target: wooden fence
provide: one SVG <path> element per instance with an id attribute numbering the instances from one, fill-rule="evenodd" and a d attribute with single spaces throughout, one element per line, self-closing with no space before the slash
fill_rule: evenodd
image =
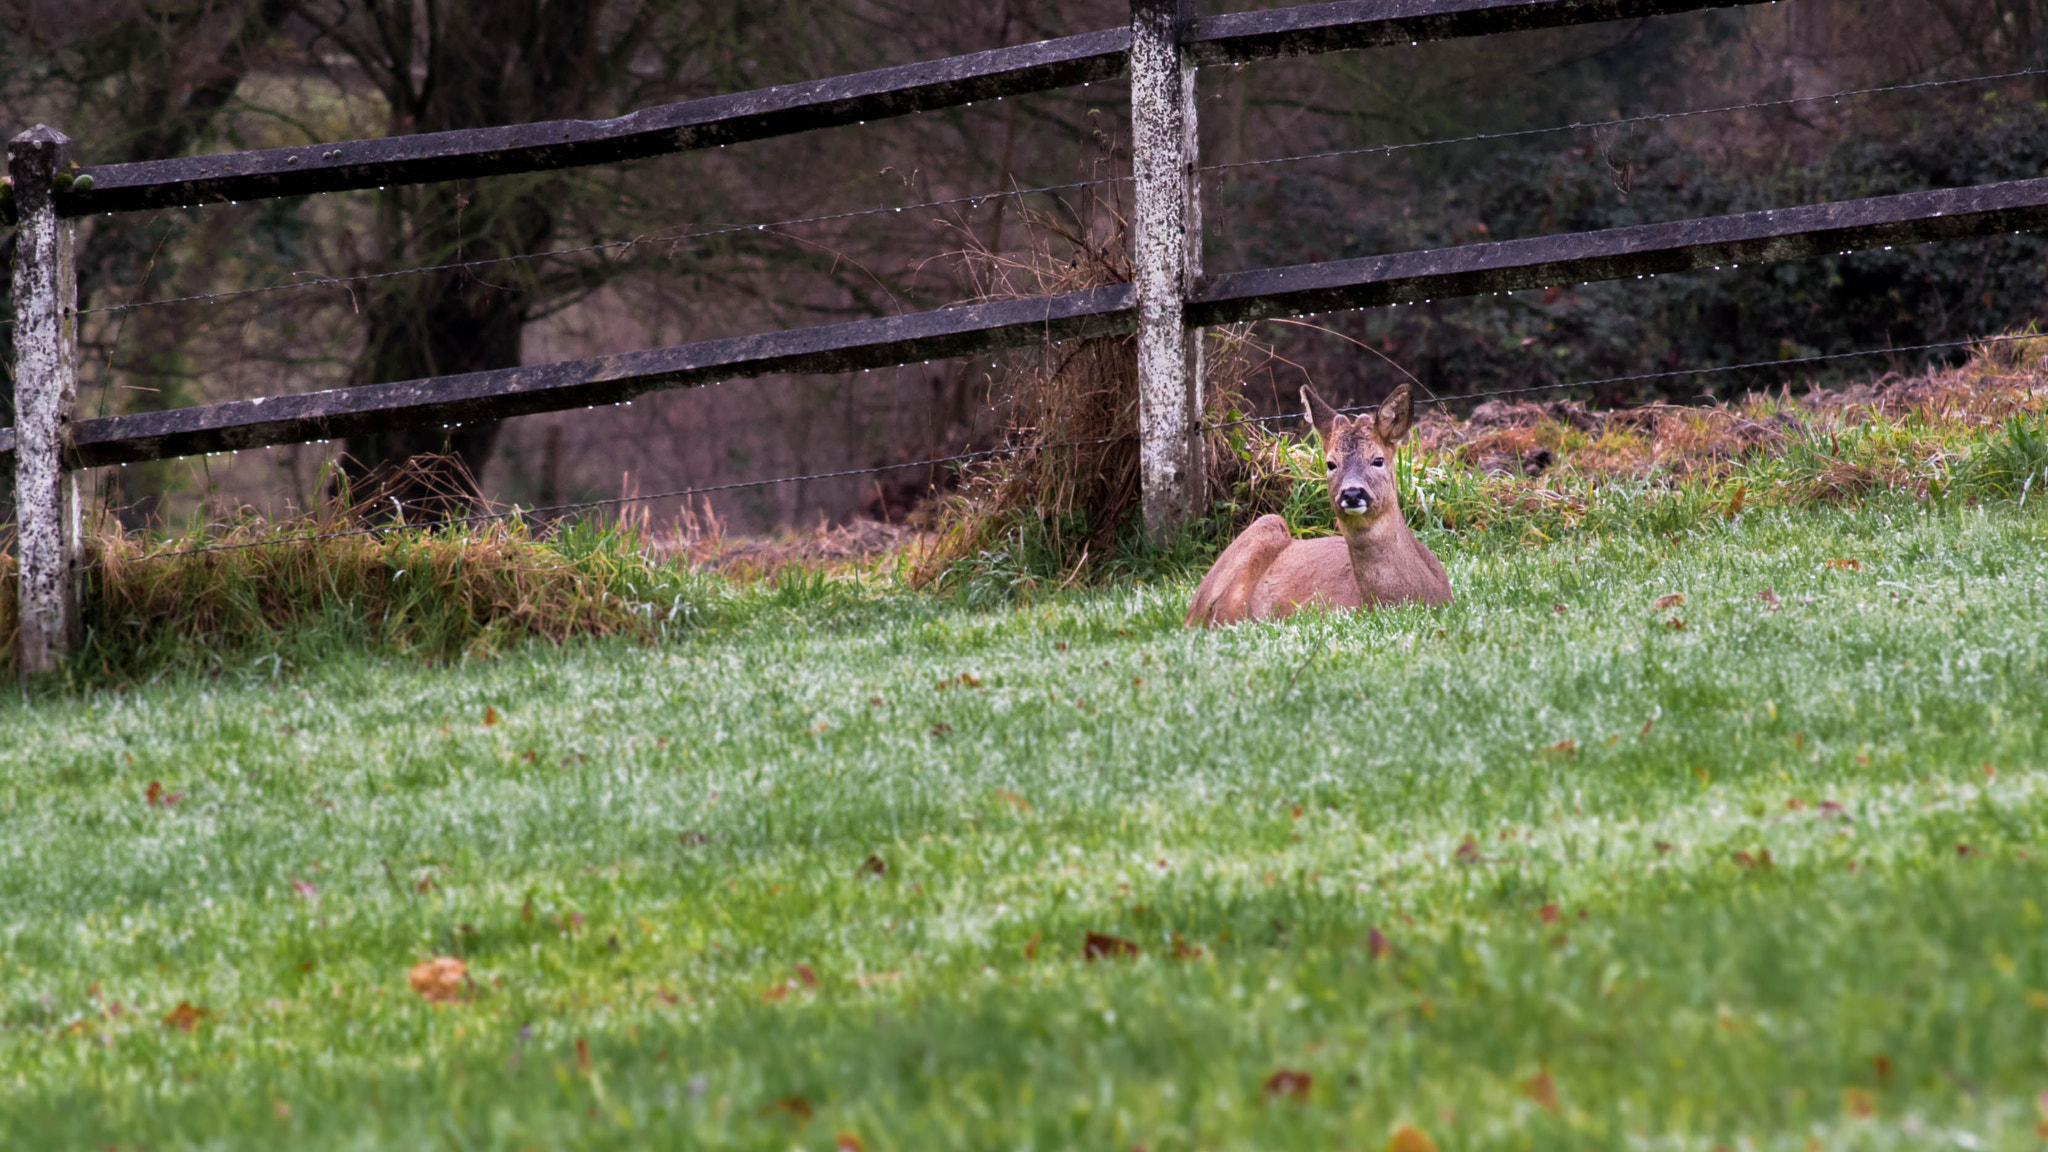
<path id="1" fill-rule="evenodd" d="M 78 638 L 81 524 L 76 469 L 623 402 L 649 392 L 767 374 L 874 368 L 1051 341 L 1137 333 L 1143 514 L 1148 531 L 1168 533 L 1197 510 L 1202 327 L 1236 321 L 1605 280 L 2048 227 L 2048 178 L 1210 276 L 1201 275 L 1195 87 L 1200 66 L 1651 16 L 1762 0 L 1356 0 L 1209 17 L 1194 16 L 1191 0 L 1132 0 L 1130 26 L 866 73 L 650 108 L 606 121 L 559 121 L 73 169 L 68 138 L 40 124 L 8 144 L 18 236 L 13 280 L 17 358 L 15 427 L 0 430 L 0 456 L 12 456 L 16 480 L 20 622 L 17 665 L 24 677 L 52 671 Z M 75 421 L 77 310 L 71 219 L 85 215 L 448 180 L 605 163 L 783 135 L 1120 77 L 1130 77 L 1134 187 L 1133 283 L 563 362 Z"/>

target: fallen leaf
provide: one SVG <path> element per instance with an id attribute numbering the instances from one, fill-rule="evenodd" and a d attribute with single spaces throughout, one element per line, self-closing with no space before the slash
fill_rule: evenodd
<path id="1" fill-rule="evenodd" d="M 188 1032 L 194 1031 L 202 1019 L 211 1015 L 210 1009 L 195 1007 L 186 1001 L 180 1001 L 177 1006 L 164 1016 L 162 1021 L 164 1025 Z"/>
<path id="2" fill-rule="evenodd" d="M 1284 1068 L 1274 1072 L 1264 1083 L 1263 1089 L 1268 1099 L 1285 1097 L 1300 1101 L 1307 1101 L 1312 1085 L 1312 1076 L 1308 1073 Z"/>
<path id="3" fill-rule="evenodd" d="M 1785 806 L 1788 810 L 1795 811 L 1803 810 L 1806 806 L 1805 802 L 1798 797 L 1789 797 Z"/>
<path id="4" fill-rule="evenodd" d="M 1394 1130 L 1387 1146 L 1387 1152 L 1439 1152 L 1435 1142 L 1418 1128 L 1409 1124 L 1402 1124 Z"/>
<path id="5" fill-rule="evenodd" d="M 1673 616 L 1665 622 L 1668 628 L 1675 631 L 1684 631 L 1686 628 L 1686 622 L 1679 617 Z"/>
<path id="6" fill-rule="evenodd" d="M 2048 1012 L 2048 991 L 2027 988 L 2024 992 L 2024 998 L 2031 1007 L 2037 1010 Z"/>
<path id="7" fill-rule="evenodd" d="M 893 983 L 900 979 L 900 972 L 894 971 L 862 974 L 855 977 L 856 983 L 863 988 L 873 987 L 882 984 Z"/>
<path id="8" fill-rule="evenodd" d="M 834 1152 L 864 1152 L 864 1145 L 857 1135 L 849 1132 L 838 1132 L 834 1138 Z"/>
<path id="9" fill-rule="evenodd" d="M 886 864 L 876 855 L 870 854 L 857 869 L 856 877 L 865 876 L 883 876 L 886 871 Z"/>
<path id="10" fill-rule="evenodd" d="M 1201 946 L 1188 944 L 1179 933 L 1174 933 L 1172 939 L 1172 954 L 1174 959 L 1185 961 L 1199 959 L 1205 955 L 1204 950 Z"/>
<path id="11" fill-rule="evenodd" d="M 1085 938 L 1083 954 L 1085 960 L 1092 962 L 1098 959 L 1120 959 L 1137 958 L 1140 954 L 1140 948 L 1129 940 L 1090 931 Z"/>
<path id="12" fill-rule="evenodd" d="M 1873 1117 L 1876 1113 L 1876 1105 L 1874 1097 L 1866 1090 L 1855 1087 L 1850 1087 L 1843 1090 L 1842 1103 L 1843 1111 L 1851 1117 L 1860 1119 Z"/>
<path id="13" fill-rule="evenodd" d="M 488 727 L 496 725 L 500 717 L 493 706 L 487 705 L 483 715 L 483 722 L 484 726 Z"/>
<path id="14" fill-rule="evenodd" d="M 466 983 L 466 962 L 456 957 L 437 956 L 412 967 L 408 974 L 408 982 L 412 990 L 431 1002 L 448 1002 L 456 999 Z"/>
<path id="15" fill-rule="evenodd" d="M 953 729 L 951 725 L 943 722 L 937 722 L 932 725 L 930 729 L 930 735 L 934 737 L 942 737 L 951 733 Z"/>
<path id="16" fill-rule="evenodd" d="M 981 681 L 970 674 L 963 672 L 958 676 L 958 682 L 964 687 L 972 689 L 979 689 L 982 685 Z"/>
<path id="17" fill-rule="evenodd" d="M 799 980 L 806 989 L 815 989 L 819 983 L 819 979 L 815 971 L 805 964 L 799 963 L 793 967 Z"/>
<path id="18" fill-rule="evenodd" d="M 1864 565 L 1860 560 L 1852 558 L 1834 558 L 1826 561 L 1826 565 L 1831 568 L 1846 570 L 1861 570 Z"/>
<path id="19" fill-rule="evenodd" d="M 1370 927 L 1368 933 L 1368 947 L 1369 957 L 1374 960 L 1382 959 L 1391 953 L 1391 945 L 1387 937 L 1376 927 Z"/>
<path id="20" fill-rule="evenodd" d="M 579 1070 L 586 1073 L 590 1070 L 591 1063 L 587 1042 L 584 1037 L 578 1036 L 573 1043 Z"/>
<path id="21" fill-rule="evenodd" d="M 1737 489 L 1731 498 L 1724 512 L 1724 517 L 1732 519 L 1742 511 L 1745 502 L 1746 492 L 1746 485 L 1739 483 Z"/>
<path id="22" fill-rule="evenodd" d="M 274 1099 L 272 1103 L 272 1111 L 274 1118 L 280 1121 L 287 1121 L 291 1118 L 292 1110 L 288 1103 Z"/>
<path id="23" fill-rule="evenodd" d="M 1466 835 L 1454 853 L 1454 860 L 1465 863 L 1476 863 L 1483 862 L 1483 857 L 1477 844 L 1471 836 Z"/>
<path id="24" fill-rule="evenodd" d="M 1873 1069 L 1880 1084 L 1888 1084 L 1892 1073 L 1892 1066 L 1888 1057 L 1882 1053 L 1873 1057 Z"/>
<path id="25" fill-rule="evenodd" d="M 1036 949 L 1040 940 L 1040 935 L 1034 932 L 1026 943 L 1023 950 L 1024 957 L 1027 961 L 1035 958 Z"/>
<path id="26" fill-rule="evenodd" d="M 1686 603 L 1686 596 L 1681 592 L 1672 592 L 1658 597 L 1653 601 L 1653 605 L 1656 609 L 1661 610 L 1682 606 Z"/>
<path id="27" fill-rule="evenodd" d="M 1768 586 L 1757 594 L 1757 599 L 1761 601 L 1766 605 L 1767 611 L 1775 612 L 1780 608 L 1781 602 L 1773 588 Z"/>
<path id="28" fill-rule="evenodd" d="M 1653 846 L 1660 856 L 1666 854 L 1672 851 L 1674 846 L 1667 842 L 1658 840 L 1653 842 Z"/>
<path id="29" fill-rule="evenodd" d="M 1559 908 L 1554 902 L 1540 906 L 1538 913 L 1541 923 L 1548 925 L 1556 923 L 1559 918 Z"/>
<path id="30" fill-rule="evenodd" d="M 1567 759 L 1572 759 L 1576 757 L 1577 749 L 1575 741 L 1568 739 L 1563 739 L 1552 745 L 1545 747 L 1544 752 L 1559 756 Z"/>
<path id="31" fill-rule="evenodd" d="M 1522 1082 L 1520 1088 L 1524 1096 L 1544 1109 L 1553 1113 L 1558 1112 L 1559 1108 L 1554 1081 L 1546 1069 Z"/>
<path id="32" fill-rule="evenodd" d="M 1031 805 L 1018 794 L 1005 789 L 997 789 L 994 794 L 998 800 L 1008 804 L 1019 813 L 1028 813 L 1032 810 Z"/>
<path id="33" fill-rule="evenodd" d="M 317 887 L 310 882 L 293 877 L 289 880 L 290 885 L 299 896 L 308 900 L 316 899 L 318 892 Z"/>
<path id="34" fill-rule="evenodd" d="M 778 1002 L 785 1000 L 788 994 L 789 988 L 786 983 L 776 983 L 763 990 L 759 997 L 763 1003 Z"/>
<path id="35" fill-rule="evenodd" d="M 1824 815 L 1841 815 L 1845 809 L 1839 803 L 1823 800 L 1817 806 L 1817 811 Z"/>
<path id="36" fill-rule="evenodd" d="M 183 794 L 167 792 L 159 781 L 151 780 L 148 785 L 145 794 L 146 804 L 153 807 L 174 805 L 183 798 Z"/>
<path id="37" fill-rule="evenodd" d="M 1763 869 L 1770 868 L 1773 863 L 1770 852 L 1766 848 L 1753 855 L 1746 850 L 1733 853 L 1731 859 L 1740 866 L 1746 869 Z"/>
<path id="38" fill-rule="evenodd" d="M 1553 604 L 1553 612 L 1556 614 L 1565 614 L 1567 610 L 1566 606 L 1562 604 Z"/>
<path id="39" fill-rule="evenodd" d="M 782 1112 L 802 1123 L 808 1123 L 813 1115 L 813 1108 L 805 1098 L 797 1095 L 787 1095 L 760 1109 L 762 1114 L 778 1111 Z"/>

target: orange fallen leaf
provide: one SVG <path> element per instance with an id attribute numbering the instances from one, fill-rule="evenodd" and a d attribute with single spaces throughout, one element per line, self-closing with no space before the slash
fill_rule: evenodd
<path id="1" fill-rule="evenodd" d="M 202 1019 L 211 1015 L 210 1009 L 195 1007 L 186 1001 L 180 1001 L 177 1006 L 164 1016 L 162 1021 L 164 1025 L 188 1032 L 194 1031 Z"/>
<path id="2" fill-rule="evenodd" d="M 495 706 L 487 705 L 483 715 L 483 722 L 484 726 L 488 727 L 496 725 L 499 720 L 499 716 L 494 707 Z"/>
<path id="3" fill-rule="evenodd" d="M 1522 1082 L 1521 1091 L 1525 1097 L 1546 1110 L 1555 1113 L 1559 1110 L 1554 1080 L 1546 1069 Z"/>
<path id="4" fill-rule="evenodd" d="M 1843 1111 L 1848 1115 L 1857 1119 L 1870 1118 L 1876 1114 L 1876 1102 L 1871 1093 L 1861 1088 L 1851 1087 L 1844 1090 L 1842 1100 Z"/>
<path id="5" fill-rule="evenodd" d="M 580 1036 L 573 1041 L 579 1070 L 588 1073 L 591 1064 L 588 1045 L 586 1039 Z"/>
<path id="6" fill-rule="evenodd" d="M 1009 805 L 1020 813 L 1029 813 L 1032 809 L 1030 804 L 1017 793 L 1004 789 L 997 789 L 994 794 L 998 800 Z"/>
<path id="7" fill-rule="evenodd" d="M 1040 940 L 1040 934 L 1034 932 L 1025 945 L 1023 951 L 1024 958 L 1028 961 L 1034 959 L 1036 950 Z"/>
<path id="8" fill-rule="evenodd" d="M 438 956 L 412 967 L 408 974 L 408 982 L 412 990 L 431 1002 L 447 1002 L 457 999 L 467 980 L 465 962 L 459 958 Z"/>
<path id="9" fill-rule="evenodd" d="M 151 807 L 176 805 L 183 797 L 182 793 L 168 792 L 159 781 L 151 780 L 146 788 L 145 797 L 146 803 Z"/>
<path id="10" fill-rule="evenodd" d="M 1686 601 L 1685 595 L 1681 592 L 1673 592 L 1657 597 L 1653 602 L 1654 607 L 1659 610 L 1663 610 L 1685 605 Z"/>
<path id="11" fill-rule="evenodd" d="M 1550 903 L 1542 906 L 1538 909 L 1539 918 L 1542 923 L 1547 925 L 1556 923 L 1559 918 L 1559 909 L 1557 904 Z"/>
<path id="12" fill-rule="evenodd" d="M 1826 565 L 1831 568 L 1846 570 L 1859 570 L 1863 569 L 1863 564 L 1859 559 L 1851 558 L 1834 558 L 1826 561 Z"/>
<path id="13" fill-rule="evenodd" d="M 1394 1130 L 1387 1146 L 1387 1152 L 1439 1152 L 1435 1142 L 1418 1128 L 1409 1124 L 1402 1124 Z"/>
<path id="14" fill-rule="evenodd" d="M 815 989 L 819 983 L 819 979 L 814 970 L 802 963 L 798 963 L 794 967 L 797 977 L 806 989 Z"/>
<path id="15" fill-rule="evenodd" d="M 1135 958 L 1140 955 L 1140 948 L 1130 941 L 1104 934 L 1089 932 L 1086 936 L 1083 953 L 1084 959 L 1092 962 L 1098 959 L 1120 959 Z"/>
<path id="16" fill-rule="evenodd" d="M 778 1111 L 782 1112 L 802 1123 L 808 1123 L 813 1115 L 813 1109 L 810 1103 L 801 1096 L 792 1094 L 780 1098 L 760 1110 L 762 1114 Z"/>
<path id="17" fill-rule="evenodd" d="M 834 1138 L 834 1152 L 864 1152 L 864 1145 L 857 1135 L 849 1132 L 838 1132 Z"/>
<path id="18" fill-rule="evenodd" d="M 760 996 L 761 1001 L 765 1003 L 782 1001 L 786 999 L 789 991 L 787 983 L 776 983 L 763 990 Z"/>
<path id="19" fill-rule="evenodd" d="M 1264 1083 L 1263 1089 L 1268 1099 L 1285 1097 L 1300 1101 L 1308 1100 L 1313 1080 L 1309 1073 L 1284 1068 L 1274 1072 Z"/>
<path id="20" fill-rule="evenodd" d="M 1548 746 L 1543 750 L 1547 753 L 1560 756 L 1566 759 L 1572 759 L 1576 757 L 1577 749 L 1575 741 L 1570 739 L 1564 739 Z"/>
<path id="21" fill-rule="evenodd" d="M 1873 1069 L 1880 1084 L 1885 1084 L 1889 1082 L 1892 1072 L 1892 1065 L 1887 1055 L 1879 1054 L 1873 1057 Z"/>

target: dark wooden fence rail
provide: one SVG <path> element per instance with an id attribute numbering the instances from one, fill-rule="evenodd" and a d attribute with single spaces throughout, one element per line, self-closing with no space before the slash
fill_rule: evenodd
<path id="1" fill-rule="evenodd" d="M 12 456 L 17 480 L 21 623 L 17 665 L 24 677 L 54 670 L 75 629 L 78 564 L 77 468 L 324 439 L 370 430 L 458 422 L 629 401 L 650 391 L 774 373 L 848 371 L 1044 342 L 1137 332 L 1140 348 L 1140 434 L 1147 528 L 1170 529 L 1198 490 L 1199 332 L 1202 325 L 1670 272 L 2048 227 L 2048 178 L 1206 277 L 1200 275 L 1193 89 L 1197 68 L 1207 65 L 1650 16 L 1762 0 L 1361 0 L 1198 18 L 1189 0 L 1133 0 L 1130 27 L 847 76 L 653 108 L 605 121 L 563 121 L 67 170 L 69 140 L 40 125 L 8 146 L 22 231 L 14 272 L 18 427 L 0 430 L 0 455 Z M 79 215 L 487 176 L 604 163 L 764 138 L 1130 75 L 1135 165 L 1133 284 L 556 363 L 74 422 L 76 297 L 70 269 L 70 219 Z"/>

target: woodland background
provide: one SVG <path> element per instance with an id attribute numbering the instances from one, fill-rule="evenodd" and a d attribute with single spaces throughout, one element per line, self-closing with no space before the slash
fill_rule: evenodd
<path id="1" fill-rule="evenodd" d="M 1047 224 L 1112 235 L 1125 184 L 858 215 L 863 210 L 1110 178 L 1128 173 L 1126 92 L 1115 83 L 606 168 L 91 219 L 79 232 L 81 306 L 87 310 L 313 280 L 310 286 L 87 315 L 83 330 L 80 406 L 90 416 L 567 358 L 939 306 L 990 291 L 988 257 L 1044 246 Z M 2048 43 L 2048 0 L 1789 0 L 1768 6 L 1203 71 L 1204 190 L 1207 270 L 1220 271 L 2033 176 L 2048 168 L 2048 75 L 1642 123 L 1260 165 L 1260 160 L 2037 68 Z M 1061 36 L 1122 23 L 1128 8 L 1111 0 L 780 0 L 0 0 L 0 133 L 46 122 L 72 135 L 82 165 L 542 119 L 607 117 L 644 106 Z M 1324 318 L 1325 330 L 1263 324 L 1247 399 L 1278 413 L 1304 377 L 1344 404 L 1374 400 L 1409 371 L 1440 395 L 1968 338 L 2034 322 L 2048 298 L 2048 247 L 2033 234 Z M 925 459 L 998 442 L 1004 430 L 1002 357 L 839 376 L 779 377 L 666 394 L 624 407 L 100 471 L 94 498 L 130 527 L 308 508 L 338 451 L 366 463 L 444 447 L 468 459 L 490 498 L 533 505 Z M 736 531 L 902 515 L 946 476 L 930 469 L 730 491 L 710 501 Z M 1722 396 L 1829 375 L 1801 366 L 1606 385 L 1584 393 L 1602 404 Z M 316 281 L 546 251 L 556 256 L 329 286 Z M 1888 365 L 1859 359 L 1832 371 L 1873 375 Z M 678 515 L 673 499 L 650 508 L 656 524 Z"/>

